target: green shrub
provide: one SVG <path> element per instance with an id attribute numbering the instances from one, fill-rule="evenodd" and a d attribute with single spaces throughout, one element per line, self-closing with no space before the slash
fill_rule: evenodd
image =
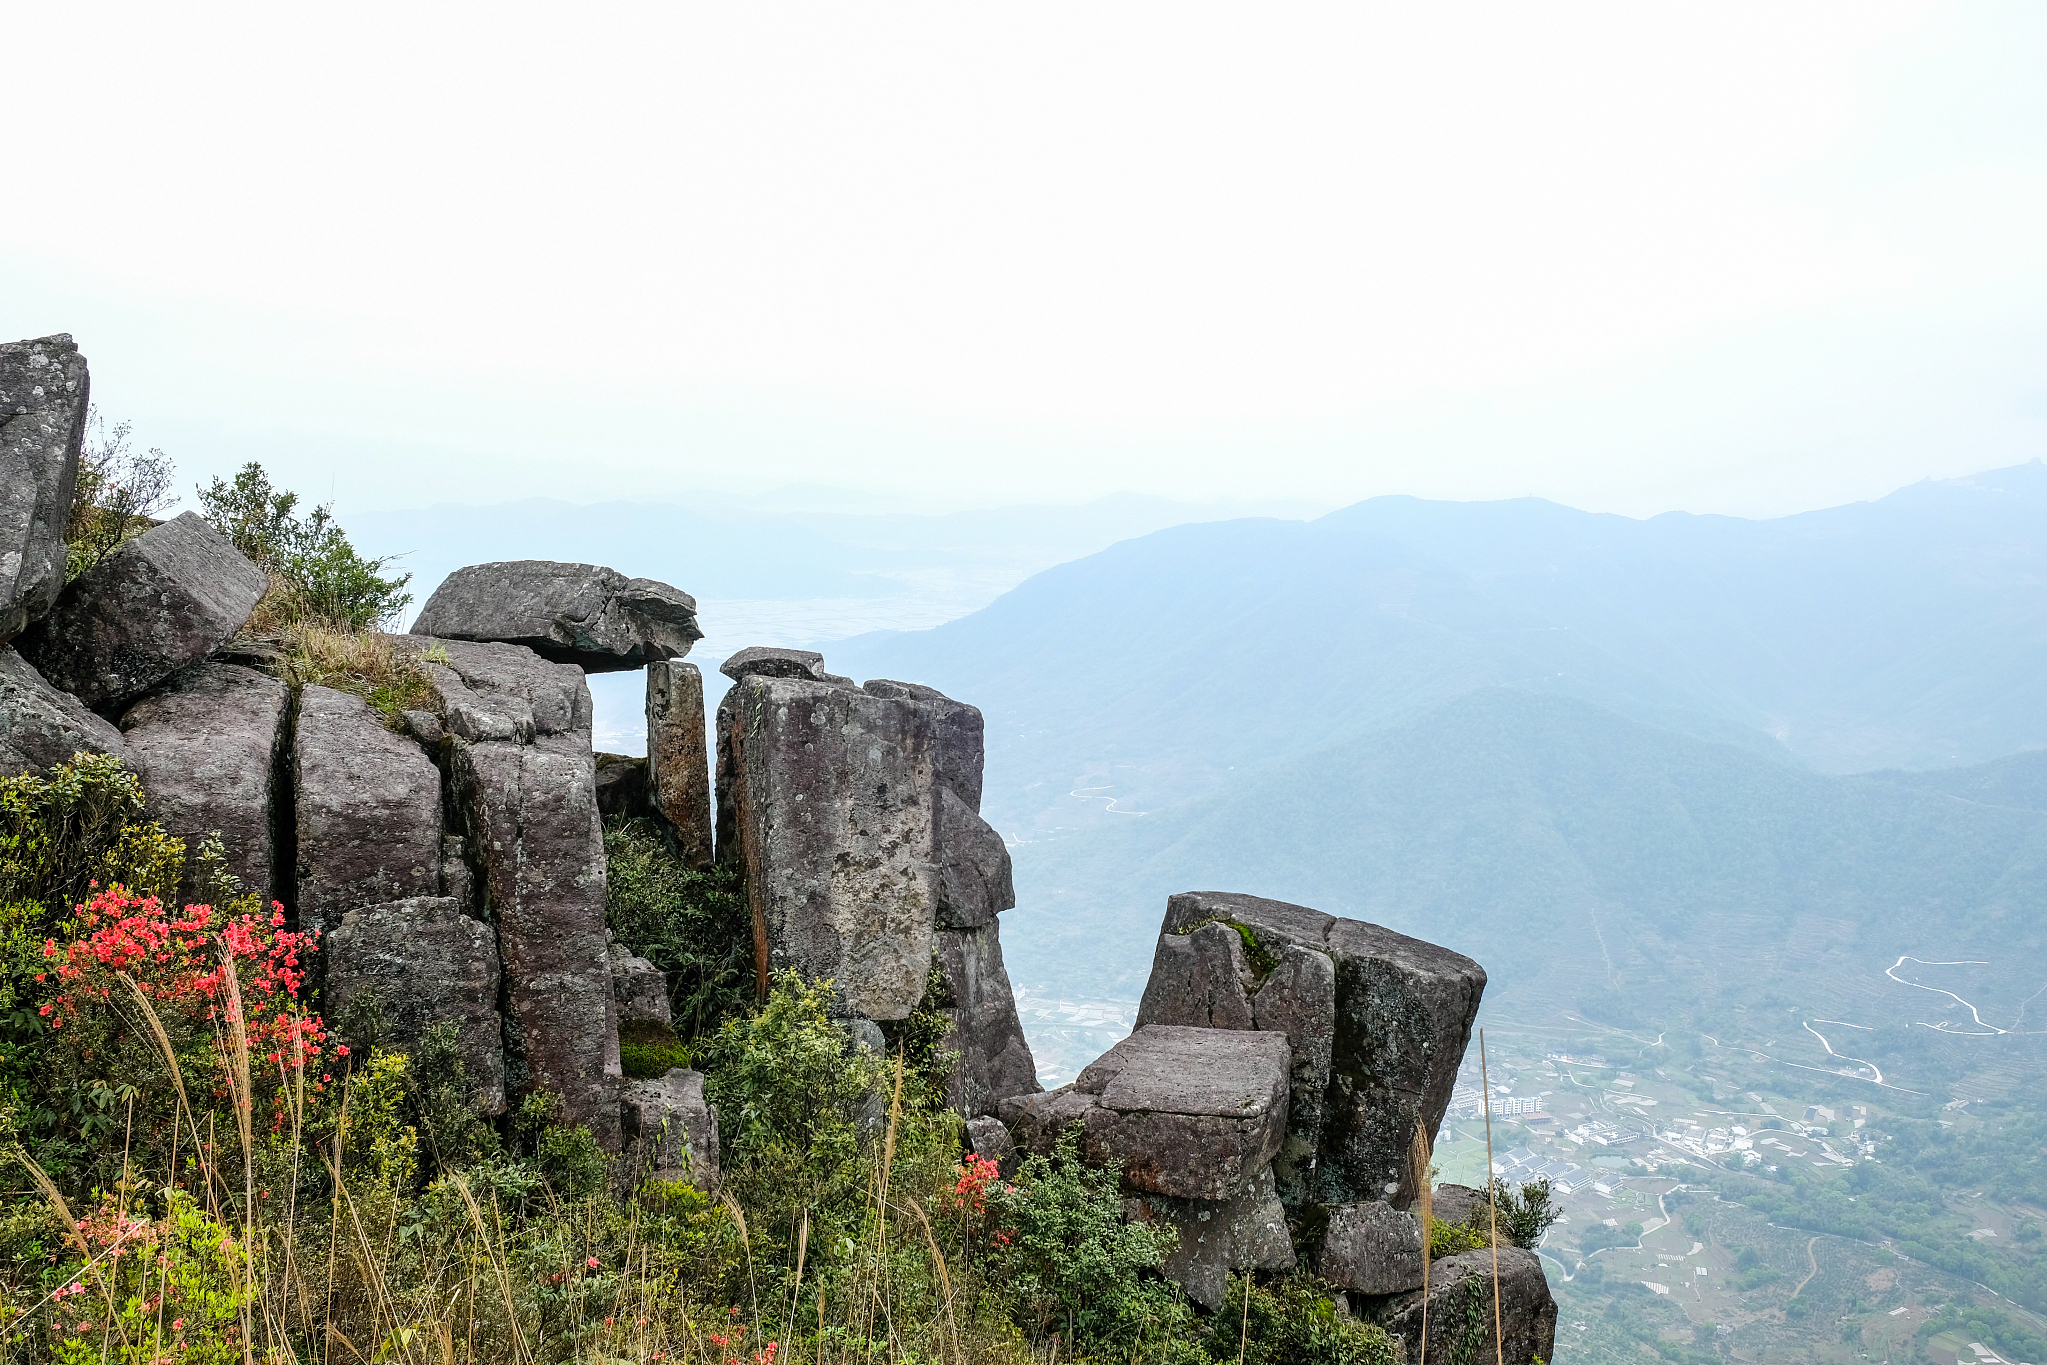
<path id="1" fill-rule="evenodd" d="M 67 582 L 86 572 L 113 551 L 154 524 L 152 515 L 177 503 L 168 496 L 174 469 L 168 457 L 159 448 L 140 453 L 129 450 L 130 423 L 118 423 L 109 434 L 96 407 L 88 417 L 88 435 L 80 453 L 72 504 L 65 532 L 67 544 Z"/>
<path id="2" fill-rule="evenodd" d="M 1517 1187 L 1505 1179 L 1495 1178 L 1489 1186 L 1489 1194 L 1494 1204 L 1500 1234 L 1517 1246 L 1531 1251 L 1536 1248 L 1549 1228 L 1562 1216 L 1563 1210 L 1554 1200 L 1552 1185 L 1546 1176 Z"/>
<path id="3" fill-rule="evenodd" d="M 1395 1365 L 1400 1356 L 1393 1341 L 1382 1328 L 1337 1315 L 1334 1302 L 1335 1287 L 1305 1273 L 1295 1273 L 1270 1288 L 1254 1287 L 1248 1277 L 1230 1276 L 1224 1307 L 1208 1321 L 1206 1343 L 1210 1358 L 1218 1362 L 1242 1360 L 1248 1365 Z"/>
<path id="4" fill-rule="evenodd" d="M 1432 1260 L 1490 1246 L 1491 1242 L 1485 1232 L 1467 1223 L 1451 1223 L 1431 1217 L 1430 1222 L 1430 1256 Z"/>
<path id="5" fill-rule="evenodd" d="M 730 862 L 702 872 L 689 870 L 670 853 L 659 823 L 649 818 L 607 820 L 603 835 L 607 862 L 606 920 L 619 939 L 662 971 L 668 980 L 674 1028 L 684 1041 L 716 1032 L 721 1022 L 753 1005 L 755 985 L 751 915 L 738 866 Z"/>
<path id="6" fill-rule="evenodd" d="M 317 623 L 348 632 L 364 632 L 398 614 L 412 599 L 404 590 L 412 575 L 382 576 L 391 558 L 366 559 L 358 554 L 332 516 L 331 505 L 322 505 L 301 516 L 298 494 L 275 490 L 260 463 L 249 462 L 230 483 L 217 477 L 198 496 L 205 519 L 233 541 L 239 551 L 272 574 L 276 585 L 261 614 L 279 624 Z"/>

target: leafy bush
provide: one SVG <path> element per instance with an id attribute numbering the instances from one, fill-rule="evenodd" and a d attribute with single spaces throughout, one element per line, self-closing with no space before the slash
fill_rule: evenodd
<path id="1" fill-rule="evenodd" d="M 1487 1193 L 1493 1204 L 1500 1233 L 1515 1245 L 1524 1249 L 1535 1250 L 1550 1227 L 1562 1216 L 1564 1210 L 1554 1201 L 1552 1184 L 1545 1176 L 1518 1186 L 1497 1176 L 1490 1184 Z"/>
<path id="2" fill-rule="evenodd" d="M 79 458 L 72 505 L 65 532 L 67 544 L 67 582 L 78 577 L 153 523 L 154 514 L 176 504 L 177 499 L 167 496 L 174 474 L 170 459 L 158 448 L 139 453 L 129 450 L 130 422 L 118 423 L 109 434 L 96 407 L 88 417 L 88 433 Z"/>
<path id="3" fill-rule="evenodd" d="M 1429 1248 L 1431 1261 L 1467 1251 L 1489 1247 L 1491 1242 L 1487 1234 L 1478 1228 L 1467 1223 L 1451 1223 L 1431 1217 L 1430 1222 Z"/>
<path id="4" fill-rule="evenodd" d="M 203 515 L 246 556 L 273 575 L 274 588 L 258 616 L 277 625 L 319 624 L 334 630 L 361 633 L 396 616 L 412 599 L 404 590 L 412 575 L 382 576 L 391 558 L 366 559 L 358 554 L 332 516 L 331 505 L 319 505 L 301 516 L 297 493 L 275 490 L 260 463 L 249 462 L 230 483 L 217 477 L 198 493 Z"/>
<path id="5" fill-rule="evenodd" d="M 1218 1362 L 1242 1359 L 1248 1365 L 1394 1365 L 1400 1354 L 1384 1329 L 1337 1315 L 1334 1302 L 1335 1287 L 1301 1272 L 1268 1289 L 1253 1285 L 1248 1278 L 1231 1276 L 1224 1306 L 1208 1323 L 1206 1344 L 1210 1358 Z"/>
<path id="6" fill-rule="evenodd" d="M 727 863 L 702 872 L 688 869 L 670 853 L 660 826 L 650 818 L 607 820 L 603 834 L 607 865 L 606 917 L 608 927 L 637 954 L 650 960 L 668 979 L 672 1015 L 677 1033 L 684 1041 L 715 1032 L 724 1020 L 746 1009 L 754 999 L 754 969 L 751 913 L 737 864 Z"/>

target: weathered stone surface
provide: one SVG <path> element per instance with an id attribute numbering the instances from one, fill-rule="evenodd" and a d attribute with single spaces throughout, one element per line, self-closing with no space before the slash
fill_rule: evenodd
<path id="1" fill-rule="evenodd" d="M 242 627 L 268 588 L 268 576 L 194 512 L 188 512 L 159 524 L 106 557 L 68 586 L 55 607 L 20 637 L 18 648 L 53 684 L 72 692 L 90 707 L 103 710 L 134 699 L 185 666 L 205 657 Z"/>
<path id="2" fill-rule="evenodd" d="M 1423 1239 L 1416 1214 L 1396 1210 L 1383 1201 L 1338 1206 L 1331 1210 L 1324 1238 L 1316 1259 L 1316 1274 L 1343 1288 L 1369 1295 L 1386 1295 L 1420 1288 L 1423 1282 Z"/>
<path id="3" fill-rule="evenodd" d="M 1039 1092 L 1034 1060 L 1019 1021 L 1010 984 L 1003 966 L 996 924 L 977 930 L 940 930 L 936 936 L 938 961 L 945 978 L 950 1002 L 945 1010 L 954 1024 L 943 1045 L 959 1054 L 947 1084 L 949 1103 L 968 1118 L 994 1113 L 1000 1099 Z"/>
<path id="4" fill-rule="evenodd" d="M 1432 1194 L 1432 1215 L 1437 1221 L 1452 1224 L 1470 1223 L 1475 1226 L 1480 1226 L 1486 1212 L 1486 1194 L 1477 1188 L 1446 1183 L 1434 1187 Z M 1478 1215 L 1481 1221 L 1474 1223 L 1474 1215 Z"/>
<path id="5" fill-rule="evenodd" d="M 164 689 L 131 707 L 122 719 L 131 765 L 143 779 L 151 814 L 193 850 L 210 832 L 219 831 L 230 870 L 251 890 L 268 899 L 282 894 L 273 867 L 274 788 L 290 694 L 277 678 L 234 664 L 200 663 L 177 674 Z"/>
<path id="6" fill-rule="evenodd" d="M 741 859 L 754 918 L 757 975 L 764 988 L 768 971 L 785 967 L 834 981 L 834 1012 L 885 1021 L 905 1018 L 922 998 L 932 960 L 937 905 L 936 804 L 928 713 L 919 707 L 826 683 L 748 673 L 733 685 L 719 707 L 719 857 Z"/>
<path id="7" fill-rule="evenodd" d="M 462 835 L 443 834 L 440 873 L 440 895 L 455 899 L 465 914 L 477 918 L 481 909 L 477 901 L 475 872 L 468 859 L 467 842 Z"/>
<path id="8" fill-rule="evenodd" d="M 526 743 L 538 735 L 590 730 L 593 710 L 585 673 L 574 665 L 547 661 L 520 645 L 392 637 L 393 643 L 412 648 L 428 658 L 425 668 L 433 688 L 437 712 L 447 733 L 473 743 L 496 740 Z"/>
<path id="9" fill-rule="evenodd" d="M 1084 1151 L 1091 1161 L 1122 1163 L 1125 1184 L 1137 1191 L 1218 1202 L 1234 1198 L 1277 1152 L 1286 1127 L 1289 1055 L 1284 1037 L 1271 1033 L 1151 1025 L 1136 1032 L 1087 1067 L 1071 1085 L 1042 1095 L 1003 1098 L 999 1113 L 1025 1145 L 1048 1151 L 1061 1129 L 1077 1118 L 1085 1125 Z"/>
<path id="10" fill-rule="evenodd" d="M 657 661 L 648 665 L 646 705 L 649 799 L 673 833 L 676 854 L 686 866 L 702 871 L 712 866 L 714 819 L 711 796 L 707 732 L 702 675 L 695 665 L 680 661 Z"/>
<path id="11" fill-rule="evenodd" d="M 977 707 L 954 700 L 926 685 L 881 679 L 862 684 L 865 690 L 876 696 L 922 702 L 931 711 L 935 766 L 939 779 L 950 786 L 969 807 L 978 814 L 982 803 L 985 752 L 984 717 Z"/>
<path id="12" fill-rule="evenodd" d="M 16 776 L 70 761 L 74 753 L 82 751 L 127 757 L 127 745 L 120 732 L 67 693 L 52 686 L 10 646 L 0 645 L 0 776 Z"/>
<path id="13" fill-rule="evenodd" d="M 1283 1209 L 1268 1168 L 1256 1173 L 1236 1195 L 1223 1201 L 1173 1199 L 1154 1195 L 1126 1201 L 1126 1209 L 1135 1220 L 1173 1227 L 1179 1241 L 1161 1268 L 1166 1277 L 1180 1284 L 1193 1301 L 1212 1311 L 1223 1305 L 1229 1271 L 1275 1271 L 1292 1269 L 1297 1260 Z"/>
<path id="14" fill-rule="evenodd" d="M 498 1010 L 500 967 L 496 943 L 489 926 L 464 915 L 454 898 L 418 897 L 348 910 L 326 938 L 325 1013 L 335 1019 L 363 991 L 375 992 L 388 1027 L 388 1043 L 409 1050 L 429 1025 L 452 1021 L 459 1026 L 462 1052 L 480 1109 L 487 1114 L 503 1113 L 506 1107 L 502 1023 Z"/>
<path id="15" fill-rule="evenodd" d="M 965 1126 L 968 1145 L 973 1154 L 1001 1166 L 1010 1159 L 1015 1150 L 1015 1145 L 1007 1127 L 996 1117 L 982 1116 L 969 1119 Z"/>
<path id="16" fill-rule="evenodd" d="M 66 583 L 67 549 L 65 538 L 89 403 L 89 379 L 86 362 L 68 335 L 59 335 L 0 345 L 0 643 L 10 639 L 53 608 Z"/>
<path id="17" fill-rule="evenodd" d="M 720 665 L 720 672 L 736 682 L 748 677 L 792 678 L 813 681 L 837 681 L 836 676 L 824 673 L 821 667 L 824 655 L 815 651 L 769 646 L 745 647 L 731 655 Z"/>
<path id="18" fill-rule="evenodd" d="M 641 1157 L 656 1179 L 686 1181 L 704 1193 L 716 1193 L 720 1184 L 718 1115 L 703 1097 L 703 1073 L 677 1068 L 656 1081 L 633 1081 L 622 1087 L 621 1104 L 624 1136 L 641 1146 Z"/>
<path id="19" fill-rule="evenodd" d="M 936 923 L 943 929 L 974 929 L 994 924 L 997 914 L 1016 905 L 1011 857 L 1001 836 L 960 797 L 949 783 L 939 782 L 936 793 L 938 870 Z"/>
<path id="20" fill-rule="evenodd" d="M 1249 1012 L 1254 1029 L 1285 1032 L 1294 1051 L 1294 1119 L 1276 1172 L 1283 1200 L 1340 1205 L 1384 1198 L 1405 1209 L 1415 1197 L 1406 1154 L 1418 1124 L 1434 1138 L 1447 1105 L 1485 983 L 1484 969 L 1461 954 L 1366 923 L 1333 917 L 1308 908 L 1246 895 L 1199 892 L 1172 896 L 1138 1023 L 1213 1023 Z M 1230 972 L 1219 967 L 1217 925 L 1240 927 L 1251 935 L 1245 965 L 1252 973 L 1239 1006 Z M 1176 941 L 1210 935 L 1210 947 Z"/>
<path id="21" fill-rule="evenodd" d="M 414 742 L 389 731 L 360 698 L 318 685 L 302 689 L 292 745 L 296 810 L 298 916 L 303 928 L 330 928 L 348 909 L 438 894 L 442 856 L 441 775 Z"/>
<path id="22" fill-rule="evenodd" d="M 1428 1336 L 1424 1355 L 1421 1339 L 1424 1293 L 1419 1289 L 1379 1299 L 1353 1297 L 1354 1312 L 1402 1338 L 1406 1365 L 1458 1365 L 1503 1359 L 1511 1365 L 1553 1360 L 1557 1308 L 1536 1254 L 1510 1245 L 1499 1250 L 1499 1316 L 1503 1330 L 1502 1350 L 1495 1347 L 1492 1249 L 1468 1251 L 1434 1261 L 1430 1268 L 1427 1298 Z"/>
<path id="23" fill-rule="evenodd" d="M 652 660 L 683 656 L 701 636 L 692 596 L 651 579 L 631 578 L 602 566 L 533 560 L 478 564 L 452 572 L 427 600 L 412 628 L 412 634 L 457 640 L 498 642 L 523 646 L 545 659 L 596 672 L 637 668 Z"/>
<path id="24" fill-rule="evenodd" d="M 598 752 L 595 757 L 596 798 L 601 816 L 612 818 L 647 817 L 653 813 L 648 790 L 648 764 L 646 758 Z"/>
<path id="25" fill-rule="evenodd" d="M 409 734 L 431 751 L 437 749 L 446 733 L 438 713 L 421 709 L 414 709 L 401 712 Z"/>
<path id="26" fill-rule="evenodd" d="M 621 1025 L 639 1022 L 655 1022 L 665 1025 L 672 1025 L 672 1015 L 665 976 L 651 961 L 634 955 L 621 945 L 613 943 L 609 950 L 611 980 L 616 1015 Z"/>
<path id="27" fill-rule="evenodd" d="M 1248 1030 L 1256 1027 L 1248 993 L 1257 980 L 1245 957 L 1242 939 L 1236 929 L 1226 923 L 1210 923 L 1186 934 L 1162 934 L 1156 948 L 1154 966 L 1141 999 L 1137 1025 L 1165 1023 L 1182 1026 Z"/>

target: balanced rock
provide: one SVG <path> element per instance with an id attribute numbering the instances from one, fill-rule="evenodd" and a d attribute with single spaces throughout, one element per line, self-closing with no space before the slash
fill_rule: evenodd
<path id="1" fill-rule="evenodd" d="M 1281 1033 L 1289 1041 L 1293 1068 L 1291 1126 L 1276 1168 L 1281 1197 L 1291 1206 L 1306 1200 L 1332 1206 L 1386 1199 L 1397 1208 L 1409 1207 L 1416 1193 L 1407 1154 L 1417 1127 L 1435 1136 L 1447 1107 L 1485 983 L 1484 969 L 1464 955 L 1363 922 L 1338 918 L 1304 907 L 1245 895 L 1199 892 L 1171 896 L 1137 1024 L 1179 1024 Z"/>
<path id="2" fill-rule="evenodd" d="M 676 659 L 648 664 L 645 712 L 647 727 L 647 780 L 650 803 L 672 832 L 678 857 L 687 867 L 702 871 L 712 866 L 714 819 L 702 674 L 696 666 Z"/>
<path id="3" fill-rule="evenodd" d="M 66 534 L 89 403 L 88 365 L 68 335 L 59 335 L 0 345 L 0 641 L 9 640 L 54 607 L 65 585 L 67 569 Z"/>
<path id="4" fill-rule="evenodd" d="M 969 1119 L 994 1113 L 1001 1099 L 1039 1092 L 1034 1059 L 1018 1018 L 1012 988 L 1004 968 L 996 925 L 991 922 L 981 929 L 941 930 L 936 933 L 937 959 L 945 980 L 948 998 L 944 1008 L 953 1025 L 942 1045 L 957 1056 L 946 1083 L 950 1106 Z"/>
<path id="5" fill-rule="evenodd" d="M 1454 1365 L 1503 1359 L 1510 1365 L 1526 1365 L 1553 1360 L 1557 1309 L 1538 1256 L 1516 1246 L 1498 1249 L 1500 1347 L 1494 1345 L 1493 1249 L 1466 1251 L 1431 1263 L 1428 1288 L 1379 1298 L 1351 1297 L 1354 1312 L 1402 1339 L 1407 1365 Z M 1422 1351 L 1422 1323 L 1426 1298 L 1427 1352 Z"/>
<path id="6" fill-rule="evenodd" d="M 1315 1267 L 1318 1275 L 1342 1288 L 1369 1295 L 1384 1295 L 1420 1288 L 1423 1283 L 1424 1246 L 1419 1220 L 1413 1213 L 1396 1210 L 1382 1200 L 1332 1208 Z"/>
<path id="7" fill-rule="evenodd" d="M 46 678 L 95 709 L 112 708 L 140 696 L 185 666 L 205 657 L 242 627 L 268 589 L 268 576 L 196 513 L 187 512 L 154 527 L 106 557 L 67 588 L 54 609 L 22 635 L 18 647 Z"/>
<path id="8" fill-rule="evenodd" d="M 120 732 L 67 693 L 52 686 L 10 646 L 0 645 L 0 778 L 45 770 L 70 761 L 77 752 L 109 754 L 126 759 L 128 746 Z"/>
<path id="9" fill-rule="evenodd" d="M 212 832 L 220 835 L 230 871 L 249 889 L 269 900 L 279 894 L 273 843 L 275 778 L 281 756 L 290 693 L 280 680 L 238 664 L 200 663 L 175 675 L 167 686 L 130 708 L 122 719 L 131 765 L 143 779 L 151 814 L 192 849 Z"/>
<path id="10" fill-rule="evenodd" d="M 429 1025 L 452 1021 L 458 1025 L 461 1050 L 480 1111 L 501 1114 L 506 1106 L 501 1017 L 497 1008 L 501 967 L 491 927 L 465 915 L 453 897 L 418 897 L 349 910 L 326 938 L 326 1012 L 335 1019 L 363 992 L 374 992 L 389 1030 L 386 1036 L 402 1050 L 411 1050 Z"/>
<path id="11" fill-rule="evenodd" d="M 298 907 L 302 927 L 328 929 L 350 909 L 438 894 L 443 850 L 440 774 L 415 743 L 388 730 L 360 697 L 311 684 L 302 690 L 293 741 Z"/>
<path id="12" fill-rule="evenodd" d="M 1229 1272 L 1290 1270 L 1297 1261 L 1285 1214 L 1268 1167 L 1257 1171 L 1235 1195 L 1223 1201 L 1188 1200 L 1152 1195 L 1125 1201 L 1132 1220 L 1171 1227 L 1177 1234 L 1178 1242 L 1161 1267 L 1163 1275 L 1181 1285 L 1191 1299 L 1213 1312 L 1223 1305 Z"/>
<path id="13" fill-rule="evenodd" d="M 526 559 L 469 566 L 451 573 L 429 598 L 413 624 L 412 634 L 456 640 L 522 645 L 546 660 L 577 665 L 588 673 L 635 669 L 653 660 L 684 656 L 702 635 L 696 620 L 696 603 L 690 595 L 656 580 L 629 577 L 602 566 Z"/>
<path id="14" fill-rule="evenodd" d="M 718 1115 L 703 1097 L 704 1074 L 678 1067 L 658 1080 L 630 1082 L 623 1087 L 621 1108 L 624 1137 L 639 1145 L 641 1158 L 656 1179 L 687 1182 L 705 1194 L 716 1194 L 720 1184 Z"/>
<path id="15" fill-rule="evenodd" d="M 792 678 L 819 682 L 830 681 L 836 676 L 824 672 L 822 668 L 823 654 L 814 651 L 770 646 L 745 647 L 731 655 L 720 665 L 720 672 L 735 682 L 751 677 Z"/>
<path id="16" fill-rule="evenodd" d="M 1061 1130 L 1076 1120 L 1084 1124 L 1084 1152 L 1091 1162 L 1121 1162 L 1126 1186 L 1141 1192 L 1217 1202 L 1235 1198 L 1272 1159 L 1286 1130 L 1289 1056 L 1285 1038 L 1277 1034 L 1154 1025 L 1140 1028 L 1082 1071 L 1072 1084 L 1044 1094 L 1004 1098 L 999 1114 L 1025 1146 L 1049 1151 Z"/>
<path id="17" fill-rule="evenodd" d="M 933 958 L 937 905 L 936 810 L 929 717 L 923 709 L 829 682 L 745 672 L 723 698 L 718 711 L 719 858 L 741 861 L 756 928 L 758 981 L 764 988 L 768 972 L 785 967 L 833 981 L 835 1014 L 890 1021 L 906 1018 L 923 997 Z"/>

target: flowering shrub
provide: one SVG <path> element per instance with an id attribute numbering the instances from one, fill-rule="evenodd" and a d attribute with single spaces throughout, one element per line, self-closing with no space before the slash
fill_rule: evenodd
<path id="1" fill-rule="evenodd" d="M 226 1365 L 243 1359 L 239 1336 L 250 1267 L 246 1254 L 229 1231 L 205 1215 L 185 1192 L 171 1190 L 164 1217 L 152 1220 L 109 1199 L 78 1225 L 91 1257 L 53 1297 L 51 1336 L 56 1359 L 70 1365 L 116 1361 L 169 1365 Z"/>
<path id="2" fill-rule="evenodd" d="M 949 1200 L 953 1208 L 977 1217 L 985 1211 L 989 1187 L 999 1179 L 998 1163 L 970 1152 L 960 1167 L 957 1181 L 950 1193 Z"/>

